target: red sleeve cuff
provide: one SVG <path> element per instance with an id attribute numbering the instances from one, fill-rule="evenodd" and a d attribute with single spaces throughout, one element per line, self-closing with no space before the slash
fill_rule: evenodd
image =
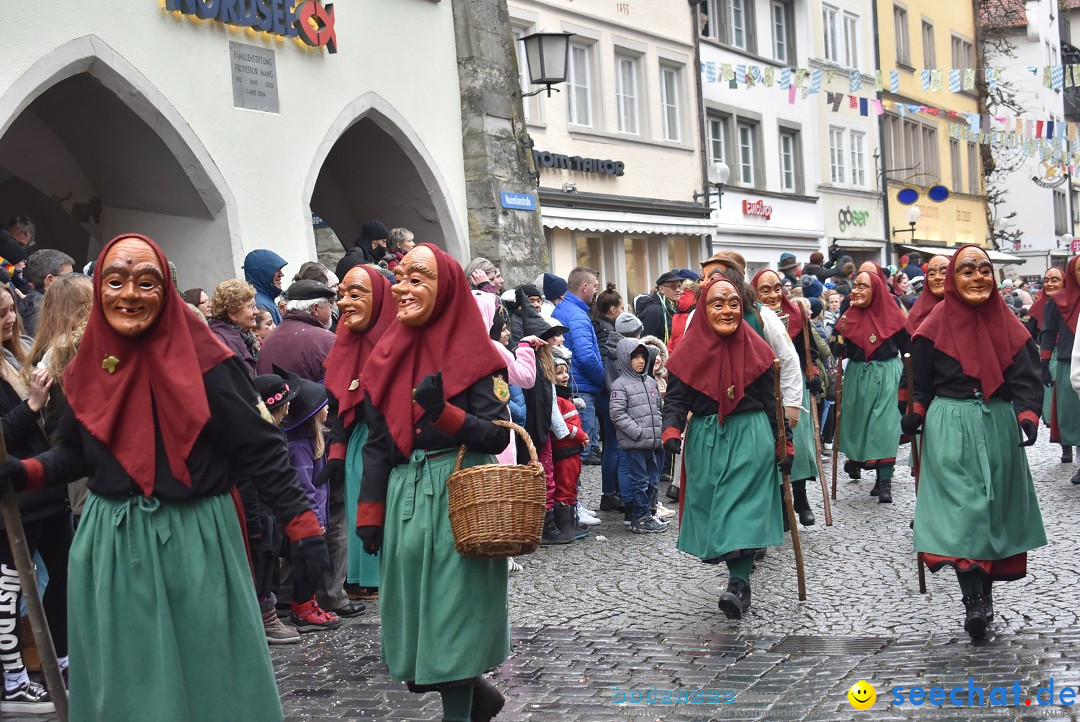
<path id="1" fill-rule="evenodd" d="M 900 387 L 898 391 L 898 400 L 904 402 L 908 401 L 909 397 L 908 390 L 906 387 Z"/>
<path id="2" fill-rule="evenodd" d="M 926 414 L 926 407 L 918 402 L 914 402 L 913 407 L 913 412 L 925 418 Z"/>
<path id="3" fill-rule="evenodd" d="M 1018 421 L 1022 422 L 1026 420 L 1038 425 L 1039 417 L 1037 413 L 1030 411 L 1025 411 L 1018 414 Z"/>
<path id="4" fill-rule="evenodd" d="M 437 428 L 450 435 L 456 435 L 463 425 L 465 420 L 466 415 L 463 410 L 451 404 L 446 403 L 440 417 L 433 423 Z"/>
<path id="5" fill-rule="evenodd" d="M 677 439 L 681 440 L 682 433 L 677 427 L 669 427 L 663 430 L 662 435 L 662 443 L 672 439 Z"/>
<path id="6" fill-rule="evenodd" d="M 42 489 L 45 485 L 45 474 L 43 464 L 35 458 L 31 458 L 22 461 L 23 466 L 27 476 L 27 483 L 23 490 L 33 491 Z"/>
<path id="7" fill-rule="evenodd" d="M 385 503 L 379 502 L 359 502 L 357 508 L 356 523 L 356 527 L 371 526 L 383 526 L 385 517 Z"/>
<path id="8" fill-rule="evenodd" d="M 300 540 L 323 535 L 323 530 L 316 517 L 313 511 L 307 510 L 293 518 L 285 527 L 285 532 L 291 543 Z"/>
<path id="9" fill-rule="evenodd" d="M 527 342 L 519 342 L 518 347 L 519 348 L 531 348 L 531 344 Z"/>
<path id="10" fill-rule="evenodd" d="M 330 445 L 329 450 L 328 459 L 332 459 L 345 460 L 347 453 L 347 445 L 343 443 L 334 443 Z"/>
<path id="11" fill-rule="evenodd" d="M 1040 350 L 1040 360 L 1051 360 L 1052 354 L 1052 349 L 1047 350 Z"/>

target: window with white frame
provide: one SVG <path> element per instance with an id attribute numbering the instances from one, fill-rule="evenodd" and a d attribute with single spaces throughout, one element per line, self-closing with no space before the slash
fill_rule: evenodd
<path id="1" fill-rule="evenodd" d="M 822 4 L 822 14 L 824 38 L 824 60 L 850 68 L 860 67 L 859 56 L 859 16 L 851 12 L 841 11 L 836 7 L 826 4 Z"/>
<path id="2" fill-rule="evenodd" d="M 699 33 L 703 37 L 750 52 L 756 52 L 755 23 L 755 0 L 704 0 L 699 3 Z"/>
<path id="3" fill-rule="evenodd" d="M 795 58 L 791 6 L 786 0 L 773 0 L 771 4 L 773 39 L 773 56 L 776 61 L 785 64 L 794 64 Z"/>
<path id="4" fill-rule="evenodd" d="M 847 175 L 845 161 L 845 131 L 843 128 L 829 127 L 829 136 L 830 180 L 835 185 L 842 185 L 847 183 Z"/>
<path id="5" fill-rule="evenodd" d="M 893 12 L 896 53 L 896 62 L 903 65 L 910 66 L 910 45 L 908 23 L 908 14 L 906 8 L 899 5 L 893 5 Z"/>
<path id="6" fill-rule="evenodd" d="M 592 46 L 572 42 L 570 46 L 567 82 L 568 90 L 568 124 L 590 127 L 593 125 L 592 103 Z"/>
<path id="7" fill-rule="evenodd" d="M 856 68 L 860 67 L 859 58 L 859 16 L 846 11 L 843 15 L 844 45 L 844 66 L 850 68 Z"/>
<path id="8" fill-rule="evenodd" d="M 968 190 L 971 195 L 979 195 L 981 192 L 981 177 L 979 147 L 977 143 L 967 143 L 967 150 L 968 180 Z M 959 189 L 960 187 L 958 180 L 954 185 Z"/>
<path id="9" fill-rule="evenodd" d="M 757 141 L 758 127 L 757 123 L 739 122 L 737 126 L 738 160 L 738 177 L 740 185 L 748 187 L 755 187 L 755 158 L 757 150 Z"/>
<path id="10" fill-rule="evenodd" d="M 852 130 L 853 131 L 849 131 L 849 139 L 851 166 L 850 184 L 858 187 L 866 187 L 865 140 L 865 133 Z"/>
<path id="11" fill-rule="evenodd" d="M 923 19 L 922 24 L 922 38 L 924 61 L 924 67 L 928 69 L 937 69 L 934 32 L 934 28 L 933 24 Z"/>
<path id="12" fill-rule="evenodd" d="M 781 128 L 779 134 L 780 168 L 781 189 L 785 192 L 794 193 L 799 192 L 801 165 L 798 131 L 793 129 Z"/>
<path id="13" fill-rule="evenodd" d="M 838 24 L 840 12 L 837 8 L 823 3 L 822 8 L 824 35 L 824 59 L 829 62 L 840 63 L 840 36 Z"/>
<path id="14" fill-rule="evenodd" d="M 660 69 L 661 101 L 661 107 L 663 123 L 663 138 L 668 141 L 681 142 L 681 115 L 681 73 L 679 68 L 668 65 L 661 65 Z"/>
<path id="15" fill-rule="evenodd" d="M 616 100 L 618 115 L 618 132 L 636 135 L 640 134 L 639 117 L 639 58 L 622 55 L 616 55 Z"/>
<path id="16" fill-rule="evenodd" d="M 730 129 L 730 118 L 709 114 L 707 121 L 708 154 L 710 163 L 722 161 L 728 163 L 728 140 Z"/>
<path id="17" fill-rule="evenodd" d="M 733 46 L 748 51 L 748 44 L 747 40 L 749 33 L 747 13 L 747 5 L 752 4 L 752 0 L 727 0 L 729 8 L 728 19 L 730 29 L 729 36 L 729 43 Z"/>

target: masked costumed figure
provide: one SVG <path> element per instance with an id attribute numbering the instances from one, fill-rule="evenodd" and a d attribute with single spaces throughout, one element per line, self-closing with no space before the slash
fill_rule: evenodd
<path id="1" fill-rule="evenodd" d="M 325 387 L 337 403 L 337 413 L 332 423 L 328 459 L 318 483 L 339 483 L 335 476 L 344 474 L 346 520 L 347 528 L 355 529 L 356 513 L 363 470 L 362 450 L 368 436 L 363 403 L 366 396 L 363 369 L 377 342 L 394 322 L 396 311 L 388 280 L 372 266 L 358 265 L 348 271 L 339 286 L 340 298 L 337 305 L 341 311 L 335 342 L 325 361 L 326 372 Z M 350 533 L 346 582 L 373 589 L 379 586 L 378 559 L 364 552 L 362 543 Z"/>
<path id="2" fill-rule="evenodd" d="M 1062 461 L 1071 460 L 1071 447 L 1080 445 L 1080 396 L 1070 392 L 1071 355 L 1076 333 L 1077 320 L 1080 313 L 1080 255 L 1070 260 L 1065 273 L 1063 287 L 1051 295 L 1052 300 L 1045 303 L 1040 335 L 1041 380 L 1045 386 L 1052 386 L 1056 389 L 1052 399 L 1051 440 L 1060 443 L 1063 448 Z M 1071 478 L 1072 484 L 1080 484 L 1080 468 Z M 1068 459 L 1063 451 L 1069 447 Z"/>
<path id="3" fill-rule="evenodd" d="M 877 482 L 870 494 L 878 497 L 879 503 L 892 503 L 891 484 L 900 437 L 899 391 L 903 374 L 899 353 L 908 347 L 910 339 L 905 329 L 906 318 L 889 292 L 881 274 L 862 271 L 856 276 L 852 287 L 851 304 L 837 322 L 835 338 L 848 362 L 844 371 L 840 418 L 839 450 L 846 455 L 845 470 L 853 479 L 860 478 L 860 469 L 876 469 Z"/>
<path id="4" fill-rule="evenodd" d="M 811 392 L 819 394 L 822 389 L 821 375 L 816 374 L 810 378 L 806 377 L 807 361 L 805 357 L 806 347 L 803 334 L 813 332 L 808 324 L 804 323 L 805 314 L 784 294 L 782 279 L 776 271 L 767 269 L 756 273 L 752 284 L 760 302 L 775 313 L 785 325 L 788 336 L 798 357 L 803 376 L 803 394 L 798 425 L 794 428 L 794 458 L 791 474 L 791 483 L 794 507 L 802 525 L 813 525 L 816 521 L 806 496 L 806 482 L 817 478 L 817 448 L 814 438 L 813 423 L 810 416 Z M 811 363 L 816 362 L 819 356 L 815 339 L 810 342 Z M 811 369 L 817 370 L 816 364 Z"/>
<path id="5" fill-rule="evenodd" d="M 65 372 L 64 387 L 70 407 L 59 428 L 55 447 L 26 461 L 8 460 L 1 476 L 18 488 L 32 489 L 88 477 L 89 497 L 71 549 L 69 579 L 70 695 L 73 720 L 282 719 L 282 713 L 241 534 L 235 480 L 245 476 L 257 481 L 260 496 L 284 523 L 298 580 L 312 583 L 329 563 L 320 527 L 290 466 L 283 434 L 261 415 L 257 395 L 238 359 L 185 306 L 171 281 L 166 259 L 158 247 L 146 237 L 125 234 L 109 242 L 98 257 L 94 277 L 95 301 L 78 353 Z"/>
<path id="6" fill-rule="evenodd" d="M 364 464 L 357 515 L 357 532 L 369 554 L 381 550 L 380 601 L 383 658 L 393 679 L 408 682 L 412 692 L 438 690 L 442 696 L 445 720 L 488 720 L 502 708 L 503 698 L 481 675 L 507 658 L 510 649 L 507 598 L 507 561 L 466 557 L 457 554 L 449 521 L 447 483 L 460 445 L 467 446 L 463 467 L 489 463 L 509 444 L 509 431 L 491 423 L 508 417 L 509 388 L 502 374 L 507 364 L 494 348 L 474 303 L 468 283 L 460 266 L 444 250 L 422 243 L 407 253 L 397 269 L 398 281 L 393 287 L 398 317 L 373 350 L 364 371 L 369 436 L 363 450 Z"/>
<path id="7" fill-rule="evenodd" d="M 729 571 L 729 584 L 717 603 L 728 618 L 740 619 L 750 606 L 750 577 L 756 549 L 783 544 L 780 472 L 777 466 L 777 424 L 785 421 L 776 417 L 772 349 L 743 322 L 743 298 L 736 286 L 724 278 L 704 286 L 694 316 L 684 337 L 668 361 L 669 380 L 663 413 L 663 438 L 665 451 L 676 455 L 682 451 L 685 477 L 681 500 L 681 522 L 677 548 L 713 565 L 725 561 Z M 681 440 L 685 428 L 685 450 Z"/>
<path id="8" fill-rule="evenodd" d="M 920 326 L 913 341 L 915 410 L 902 419 L 905 433 L 914 433 L 923 425 L 923 455 L 914 525 L 914 545 L 932 572 L 947 566 L 955 567 L 966 609 L 965 628 L 973 639 L 982 639 L 993 617 L 992 582 L 1023 578 L 1026 573 L 1027 551 L 1047 543 L 1024 447 L 1035 442 L 1042 396 L 1037 369 L 1037 352 L 1029 333 L 1004 302 L 996 286 L 993 265 L 983 249 L 968 244 L 957 251 L 948 269 L 944 299 Z"/>

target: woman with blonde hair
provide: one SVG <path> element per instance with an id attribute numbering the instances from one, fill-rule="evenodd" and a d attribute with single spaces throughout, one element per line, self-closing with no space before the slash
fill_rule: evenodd
<path id="1" fill-rule="evenodd" d="M 29 363 L 24 364 L 21 372 L 24 382 L 29 385 L 32 371 L 39 365 L 47 369 L 56 386 L 61 387 L 63 374 L 68 364 L 74 357 L 92 305 L 93 285 L 90 277 L 80 274 L 66 274 L 55 279 L 44 296 L 39 314 L 38 331 L 27 355 Z M 54 403 L 49 403 L 49 409 L 54 408 Z"/>
<path id="2" fill-rule="evenodd" d="M 256 305 L 256 289 L 244 280 L 234 278 L 224 281 L 217 286 L 211 299 L 211 317 L 209 321 L 209 327 L 220 340 L 243 361 L 242 366 L 252 381 L 256 375 L 256 364 L 259 345 L 254 333 L 257 323 L 258 309 Z"/>

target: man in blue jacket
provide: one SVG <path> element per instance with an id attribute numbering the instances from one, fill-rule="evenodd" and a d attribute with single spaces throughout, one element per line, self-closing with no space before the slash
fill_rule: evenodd
<path id="1" fill-rule="evenodd" d="M 551 316 L 569 329 L 564 343 L 572 351 L 571 364 L 572 380 L 578 394 L 585 402 L 585 407 L 580 413 L 584 430 L 590 439 L 582 453 L 583 464 L 600 464 L 600 456 L 594 444 L 598 436 L 597 399 L 605 395 L 605 372 L 596 334 L 589 313 L 597 295 L 599 283 L 597 272 L 590 267 L 574 267 L 567 278 L 568 291 L 562 302 L 555 307 Z"/>

